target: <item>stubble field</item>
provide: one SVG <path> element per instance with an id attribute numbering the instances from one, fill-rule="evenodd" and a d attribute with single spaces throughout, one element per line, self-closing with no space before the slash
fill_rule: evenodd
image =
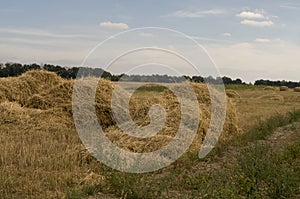
<path id="1" fill-rule="evenodd" d="M 210 121 L 210 100 L 206 85 L 192 83 L 202 113 L 196 137 L 188 151 L 173 164 L 161 170 L 144 174 L 131 174 L 119 172 L 104 165 L 91 156 L 81 142 L 75 128 L 72 113 L 72 96 L 74 80 L 64 80 L 52 73 L 41 71 L 32 71 L 15 78 L 0 78 L 0 198 L 188 198 L 298 198 L 300 193 L 300 148 L 299 121 L 300 93 L 291 91 L 280 91 L 276 87 L 272 90 L 266 90 L 262 87 L 228 86 L 227 108 L 225 126 L 218 144 L 215 149 L 206 158 L 199 160 L 197 156 L 198 149 L 207 132 L 208 125 Z M 150 106 L 157 103 L 161 104 L 166 110 L 166 123 L 158 135 L 148 139 L 136 139 L 126 135 L 117 127 L 110 109 L 110 96 L 115 84 L 106 80 L 101 80 L 97 88 L 95 105 L 99 123 L 103 128 L 108 138 L 116 145 L 126 150 L 134 152 L 148 152 L 156 150 L 167 144 L 174 138 L 180 119 L 180 110 L 179 103 L 173 94 L 163 87 L 151 86 L 140 89 L 136 91 L 130 101 L 130 114 L 134 122 L 140 125 L 147 125 L 150 121 L 148 113 Z"/>

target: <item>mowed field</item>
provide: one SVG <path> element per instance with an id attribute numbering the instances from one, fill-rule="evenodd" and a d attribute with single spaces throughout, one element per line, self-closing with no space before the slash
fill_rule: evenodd
<path id="1" fill-rule="evenodd" d="M 248 88 L 243 86 L 239 87 L 238 86 L 233 88 L 241 97 L 232 99 L 237 108 L 238 116 L 239 127 L 245 131 L 258 122 L 266 119 L 277 114 L 285 114 L 291 111 L 296 110 L 300 108 L 300 92 L 294 92 L 292 88 L 287 91 L 279 91 L 279 87 L 274 87 L 275 90 L 264 90 L 265 87 L 261 86 L 257 87 L 253 86 Z"/>
<path id="2" fill-rule="evenodd" d="M 143 174 L 133 174 L 120 172 L 109 168 L 92 157 L 82 143 L 75 128 L 72 113 L 72 96 L 74 80 L 64 80 L 52 73 L 41 71 L 33 71 L 16 78 L 0 78 L 0 198 L 300 198 L 300 137 L 299 133 L 300 129 L 300 92 L 287 91 L 271 90 L 264 90 L 264 87 L 244 86 L 229 86 L 227 91 L 236 93 L 228 98 L 225 126 L 217 147 L 204 159 L 198 159 L 198 150 L 208 128 L 210 112 L 210 103 L 206 86 L 201 84 L 192 84 L 197 96 L 200 108 L 203 112 L 195 140 L 187 152 L 175 162 L 166 168 L 154 172 Z M 125 135 L 118 129 L 111 114 L 110 97 L 114 87 L 113 83 L 103 79 L 97 88 L 96 101 L 96 109 L 98 120 L 110 140 L 119 147 L 132 152 L 150 152 L 168 144 L 174 138 L 180 119 L 178 101 L 164 87 L 156 86 L 150 86 L 137 90 L 130 101 L 130 115 L 138 125 L 147 125 L 150 121 L 148 114 L 150 106 L 157 103 L 162 104 L 166 110 L 166 124 L 156 137 L 147 140 L 137 139 Z"/>

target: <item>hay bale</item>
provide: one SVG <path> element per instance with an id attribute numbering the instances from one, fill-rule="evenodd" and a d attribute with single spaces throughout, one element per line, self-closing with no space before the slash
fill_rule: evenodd
<path id="1" fill-rule="evenodd" d="M 231 89 L 227 89 L 226 91 L 226 95 L 230 98 L 241 98 L 241 97 L 238 93 L 237 91 Z"/>
<path id="2" fill-rule="evenodd" d="M 258 99 L 270 100 L 275 101 L 284 102 L 284 97 L 280 95 L 273 92 L 274 93 L 271 93 L 258 97 Z"/>
<path id="3" fill-rule="evenodd" d="M 270 86 L 267 86 L 263 89 L 266 90 L 275 91 L 276 89 L 274 87 Z"/>
<path id="4" fill-rule="evenodd" d="M 295 87 L 294 90 L 294 92 L 300 92 L 300 87 Z"/>
<path id="5" fill-rule="evenodd" d="M 289 91 L 289 88 L 286 86 L 280 86 L 279 90 L 280 88 L 280 91 Z"/>

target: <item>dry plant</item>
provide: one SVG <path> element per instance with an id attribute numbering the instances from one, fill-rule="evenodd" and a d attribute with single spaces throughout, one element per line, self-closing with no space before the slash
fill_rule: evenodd
<path id="1" fill-rule="evenodd" d="M 33 70 L 18 77 L 0 78 L 0 110 L 1 114 L 0 121 L 1 128 L 0 137 L 0 195 L 4 197 L 12 197 L 16 198 L 25 197 L 35 197 L 60 198 L 65 196 L 66 191 L 73 187 L 87 186 L 93 186 L 97 185 L 99 190 L 104 191 L 110 189 L 105 180 L 105 173 L 101 173 L 102 164 L 92 158 L 81 143 L 75 128 L 72 116 L 72 99 L 74 80 L 65 80 L 59 77 L 54 73 L 41 70 Z M 166 109 L 166 122 L 161 131 L 154 137 L 143 139 L 132 137 L 121 131 L 115 123 L 111 108 L 111 96 L 116 84 L 107 80 L 101 79 L 98 85 L 95 99 L 96 111 L 99 123 L 110 140 L 117 145 L 127 150 L 138 152 L 146 152 L 155 150 L 169 143 L 174 137 L 178 129 L 180 118 L 180 105 L 173 93 L 166 89 L 151 97 L 143 98 L 143 91 L 134 93 L 130 100 L 130 114 L 134 122 L 140 125 L 146 125 L 150 122 L 149 117 L 149 108 L 154 104 L 161 104 Z M 193 153 L 198 151 L 202 141 L 207 132 L 210 120 L 210 96 L 206 85 L 192 83 L 201 109 L 200 122 L 196 138 L 189 151 Z M 237 130 L 237 117 L 234 105 L 228 99 L 226 120 L 221 140 L 236 134 Z M 194 117 L 191 110 L 189 117 Z M 182 89 L 179 84 L 176 89 Z"/>
<path id="2" fill-rule="evenodd" d="M 259 97 L 259 99 L 272 100 L 282 102 L 284 102 L 284 97 L 281 95 L 274 93 L 270 93 L 263 95 Z"/>
<path id="3" fill-rule="evenodd" d="M 268 90 L 275 91 L 276 89 L 274 87 L 270 86 L 266 86 L 264 89 L 264 90 Z"/>
<path id="4" fill-rule="evenodd" d="M 286 86 L 280 86 L 279 90 L 280 88 L 280 91 L 289 91 L 289 88 Z"/>
<path id="5" fill-rule="evenodd" d="M 300 92 L 300 87 L 295 87 L 294 90 L 294 92 Z"/>
<path id="6" fill-rule="evenodd" d="M 231 89 L 227 89 L 226 91 L 226 95 L 230 98 L 241 98 L 241 97 L 237 91 Z"/>

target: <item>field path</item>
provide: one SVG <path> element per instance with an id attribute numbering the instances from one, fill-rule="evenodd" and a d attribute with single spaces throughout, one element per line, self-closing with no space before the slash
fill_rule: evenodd
<path id="1" fill-rule="evenodd" d="M 222 151 L 219 156 L 207 161 L 202 161 L 197 164 L 193 167 L 193 171 L 197 173 L 202 172 L 207 172 L 226 171 L 232 165 L 237 165 L 237 159 L 240 155 L 241 151 L 252 146 L 256 144 L 267 145 L 271 147 L 274 152 L 279 152 L 281 151 L 296 140 L 300 138 L 300 121 L 298 121 L 293 123 L 279 128 L 273 133 L 264 140 L 259 140 L 252 142 L 248 143 L 246 146 L 240 147 L 229 146 L 227 150 Z"/>

